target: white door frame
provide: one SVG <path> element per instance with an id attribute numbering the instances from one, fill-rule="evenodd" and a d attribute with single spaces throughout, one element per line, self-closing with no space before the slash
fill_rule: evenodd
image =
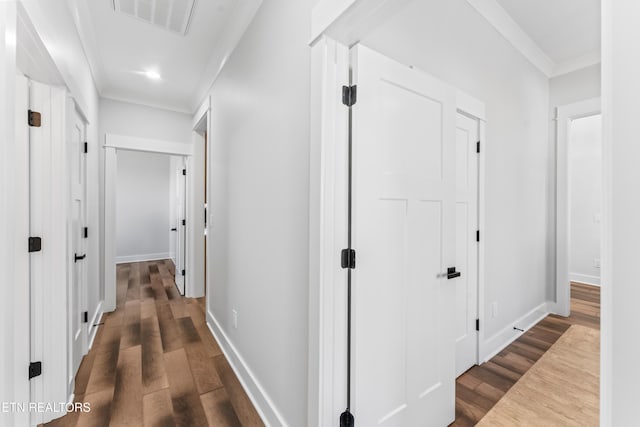
<path id="1" fill-rule="evenodd" d="M 207 96 L 192 118 L 192 142 L 195 150 L 198 145 L 204 142 L 204 137 L 200 132 L 203 127 L 203 124 L 209 139 L 211 135 L 211 96 Z M 207 191 L 206 198 L 208 205 L 206 208 L 206 225 L 202 225 L 204 235 L 209 235 L 209 228 L 211 225 L 213 216 L 211 202 L 211 187 L 210 182 L 212 164 L 210 155 L 211 151 L 211 142 L 210 139 L 206 142 L 206 148 L 204 154 L 206 161 L 206 169 L 204 172 L 204 178 L 207 184 Z M 202 251 L 196 250 L 195 256 L 201 257 L 206 266 L 203 283 L 196 283 L 196 289 L 194 289 L 194 295 L 198 296 L 209 295 L 209 277 L 211 269 L 209 261 L 209 254 L 211 254 L 211 239 L 206 239 L 206 248 L 197 246 L 197 249 L 204 249 Z M 203 206 L 196 206 L 196 221 L 201 222 L 203 217 L 197 212 L 202 212 Z M 199 232 L 200 226 L 194 227 L 194 242 L 202 237 Z M 194 190 L 199 186 L 193 186 Z M 205 260 L 205 253 L 208 255 Z M 193 178 L 195 179 L 195 173 Z"/>
<path id="2" fill-rule="evenodd" d="M 105 285 L 104 304 L 104 312 L 114 311 L 116 307 L 116 210 L 117 196 L 117 150 L 123 150 L 147 152 L 183 156 L 187 159 L 187 168 L 189 169 L 193 162 L 193 145 L 189 143 L 174 142 L 111 134 L 106 134 L 103 147 L 105 151 L 105 182 L 104 219 L 105 223 L 104 240 L 105 256 L 104 280 Z M 190 197 L 190 190 L 193 186 L 192 178 L 187 173 L 187 219 L 186 223 L 187 231 L 186 239 L 187 261 L 188 265 L 192 266 L 192 247 L 193 239 L 190 232 L 194 219 L 194 211 Z M 187 282 L 186 291 L 187 296 L 191 296 L 189 284 L 193 281 L 194 268 L 187 268 L 186 277 Z"/>
<path id="3" fill-rule="evenodd" d="M 314 9 L 312 19 L 311 70 L 310 200 L 309 259 L 309 348 L 308 371 L 308 426 L 334 425 L 346 401 L 345 391 L 346 365 L 344 355 L 346 351 L 346 275 L 340 265 L 340 250 L 346 247 L 346 194 L 347 113 L 341 97 L 341 87 L 349 83 L 349 48 L 371 30 L 409 3 L 404 0 L 349 0 L 340 5 L 331 0 L 321 0 Z M 479 133 L 483 148 L 479 162 L 479 229 L 485 230 L 485 154 L 487 146 L 485 104 L 458 90 L 457 109 L 479 120 Z M 484 238 L 479 244 L 478 276 L 478 314 L 482 325 L 485 317 L 484 303 L 485 273 L 484 263 L 485 255 Z M 481 327 L 478 336 L 479 361 L 487 353 L 483 347 L 484 333 Z"/>
<path id="4" fill-rule="evenodd" d="M 570 207 L 569 203 L 570 189 L 569 145 L 572 121 L 581 118 L 601 114 L 601 98 L 592 98 L 583 101 L 556 107 L 556 114 L 556 296 L 552 311 L 557 314 L 564 316 L 569 316 L 571 311 L 569 273 Z"/>

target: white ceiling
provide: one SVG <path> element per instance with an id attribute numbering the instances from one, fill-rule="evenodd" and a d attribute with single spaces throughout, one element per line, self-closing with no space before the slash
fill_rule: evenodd
<path id="1" fill-rule="evenodd" d="M 196 0 L 191 21 L 186 36 L 115 11 L 113 0 L 68 0 L 101 96 L 126 101 L 190 113 L 196 110 L 220 68 L 243 34 L 261 3 L 261 0 Z M 150 70 L 160 74 L 161 80 L 152 80 L 140 73 Z"/>
<path id="2" fill-rule="evenodd" d="M 600 51 L 600 0 L 496 0 L 500 5 L 532 40 L 553 62 L 556 68 L 553 75 L 589 62 L 599 61 Z"/>

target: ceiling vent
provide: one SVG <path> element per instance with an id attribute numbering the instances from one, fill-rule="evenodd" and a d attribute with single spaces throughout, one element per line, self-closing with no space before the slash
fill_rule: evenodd
<path id="1" fill-rule="evenodd" d="M 185 35 L 188 31 L 194 8 L 195 0 L 113 0 L 114 11 L 127 15 L 178 34 Z"/>

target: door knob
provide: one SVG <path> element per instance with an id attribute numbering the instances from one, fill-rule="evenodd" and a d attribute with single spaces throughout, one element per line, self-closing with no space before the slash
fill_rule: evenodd
<path id="1" fill-rule="evenodd" d="M 447 279 L 451 279 L 456 278 L 461 276 L 461 274 L 460 272 L 456 272 L 456 268 L 454 267 L 449 267 L 447 270 L 447 275 L 446 273 Z"/>
<path id="2" fill-rule="evenodd" d="M 172 233 L 173 232 L 177 231 L 177 228 L 171 228 Z"/>
<path id="3" fill-rule="evenodd" d="M 80 260 L 84 260 L 86 258 L 86 254 L 84 254 L 80 256 L 76 254 L 74 254 L 74 263 L 75 263 Z"/>

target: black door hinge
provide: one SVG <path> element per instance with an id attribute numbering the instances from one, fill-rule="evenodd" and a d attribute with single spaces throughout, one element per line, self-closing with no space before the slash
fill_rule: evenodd
<path id="1" fill-rule="evenodd" d="M 480 242 L 480 232 L 478 229 L 476 232 L 476 241 L 479 242 Z"/>
<path id="2" fill-rule="evenodd" d="M 480 320 L 478 319 L 476 319 L 476 331 L 479 331 L 480 329 Z"/>
<path id="3" fill-rule="evenodd" d="M 181 272 L 181 275 L 184 276 L 185 276 L 186 272 L 186 271 L 184 268 Z"/>
<path id="4" fill-rule="evenodd" d="M 41 127 L 41 113 L 35 111 L 29 110 L 28 111 L 28 125 L 32 127 Z"/>
<path id="5" fill-rule="evenodd" d="M 84 153 L 88 153 L 88 142 L 84 142 Z"/>
<path id="6" fill-rule="evenodd" d="M 42 243 L 42 239 L 39 237 L 29 237 L 28 240 L 28 250 L 30 253 L 33 252 L 37 252 L 41 251 Z"/>
<path id="7" fill-rule="evenodd" d="M 183 219 L 182 221 L 182 225 L 185 226 L 186 226 L 186 219 Z"/>
<path id="8" fill-rule="evenodd" d="M 88 227 L 84 227 L 83 230 L 83 236 L 85 239 L 88 238 Z"/>
<path id="9" fill-rule="evenodd" d="M 356 253 L 354 249 L 343 249 L 341 252 L 341 267 L 344 269 L 355 269 L 355 263 Z"/>
<path id="10" fill-rule="evenodd" d="M 186 176 L 187 172 L 186 169 L 183 169 L 182 171 L 182 175 Z"/>
<path id="11" fill-rule="evenodd" d="M 39 376 L 42 374 L 42 362 L 31 362 L 29 366 L 29 379 Z"/>
<path id="12" fill-rule="evenodd" d="M 357 100 L 357 87 L 358 86 L 355 85 L 351 86 L 343 86 L 342 91 L 342 100 L 343 104 L 349 107 L 354 106 Z"/>
<path id="13" fill-rule="evenodd" d="M 481 142 L 479 141 L 477 141 L 476 148 L 476 152 L 479 153 L 480 153 L 480 148 Z"/>
<path id="14" fill-rule="evenodd" d="M 82 319 L 83 323 L 88 323 L 88 311 L 84 311 L 82 315 Z"/>

